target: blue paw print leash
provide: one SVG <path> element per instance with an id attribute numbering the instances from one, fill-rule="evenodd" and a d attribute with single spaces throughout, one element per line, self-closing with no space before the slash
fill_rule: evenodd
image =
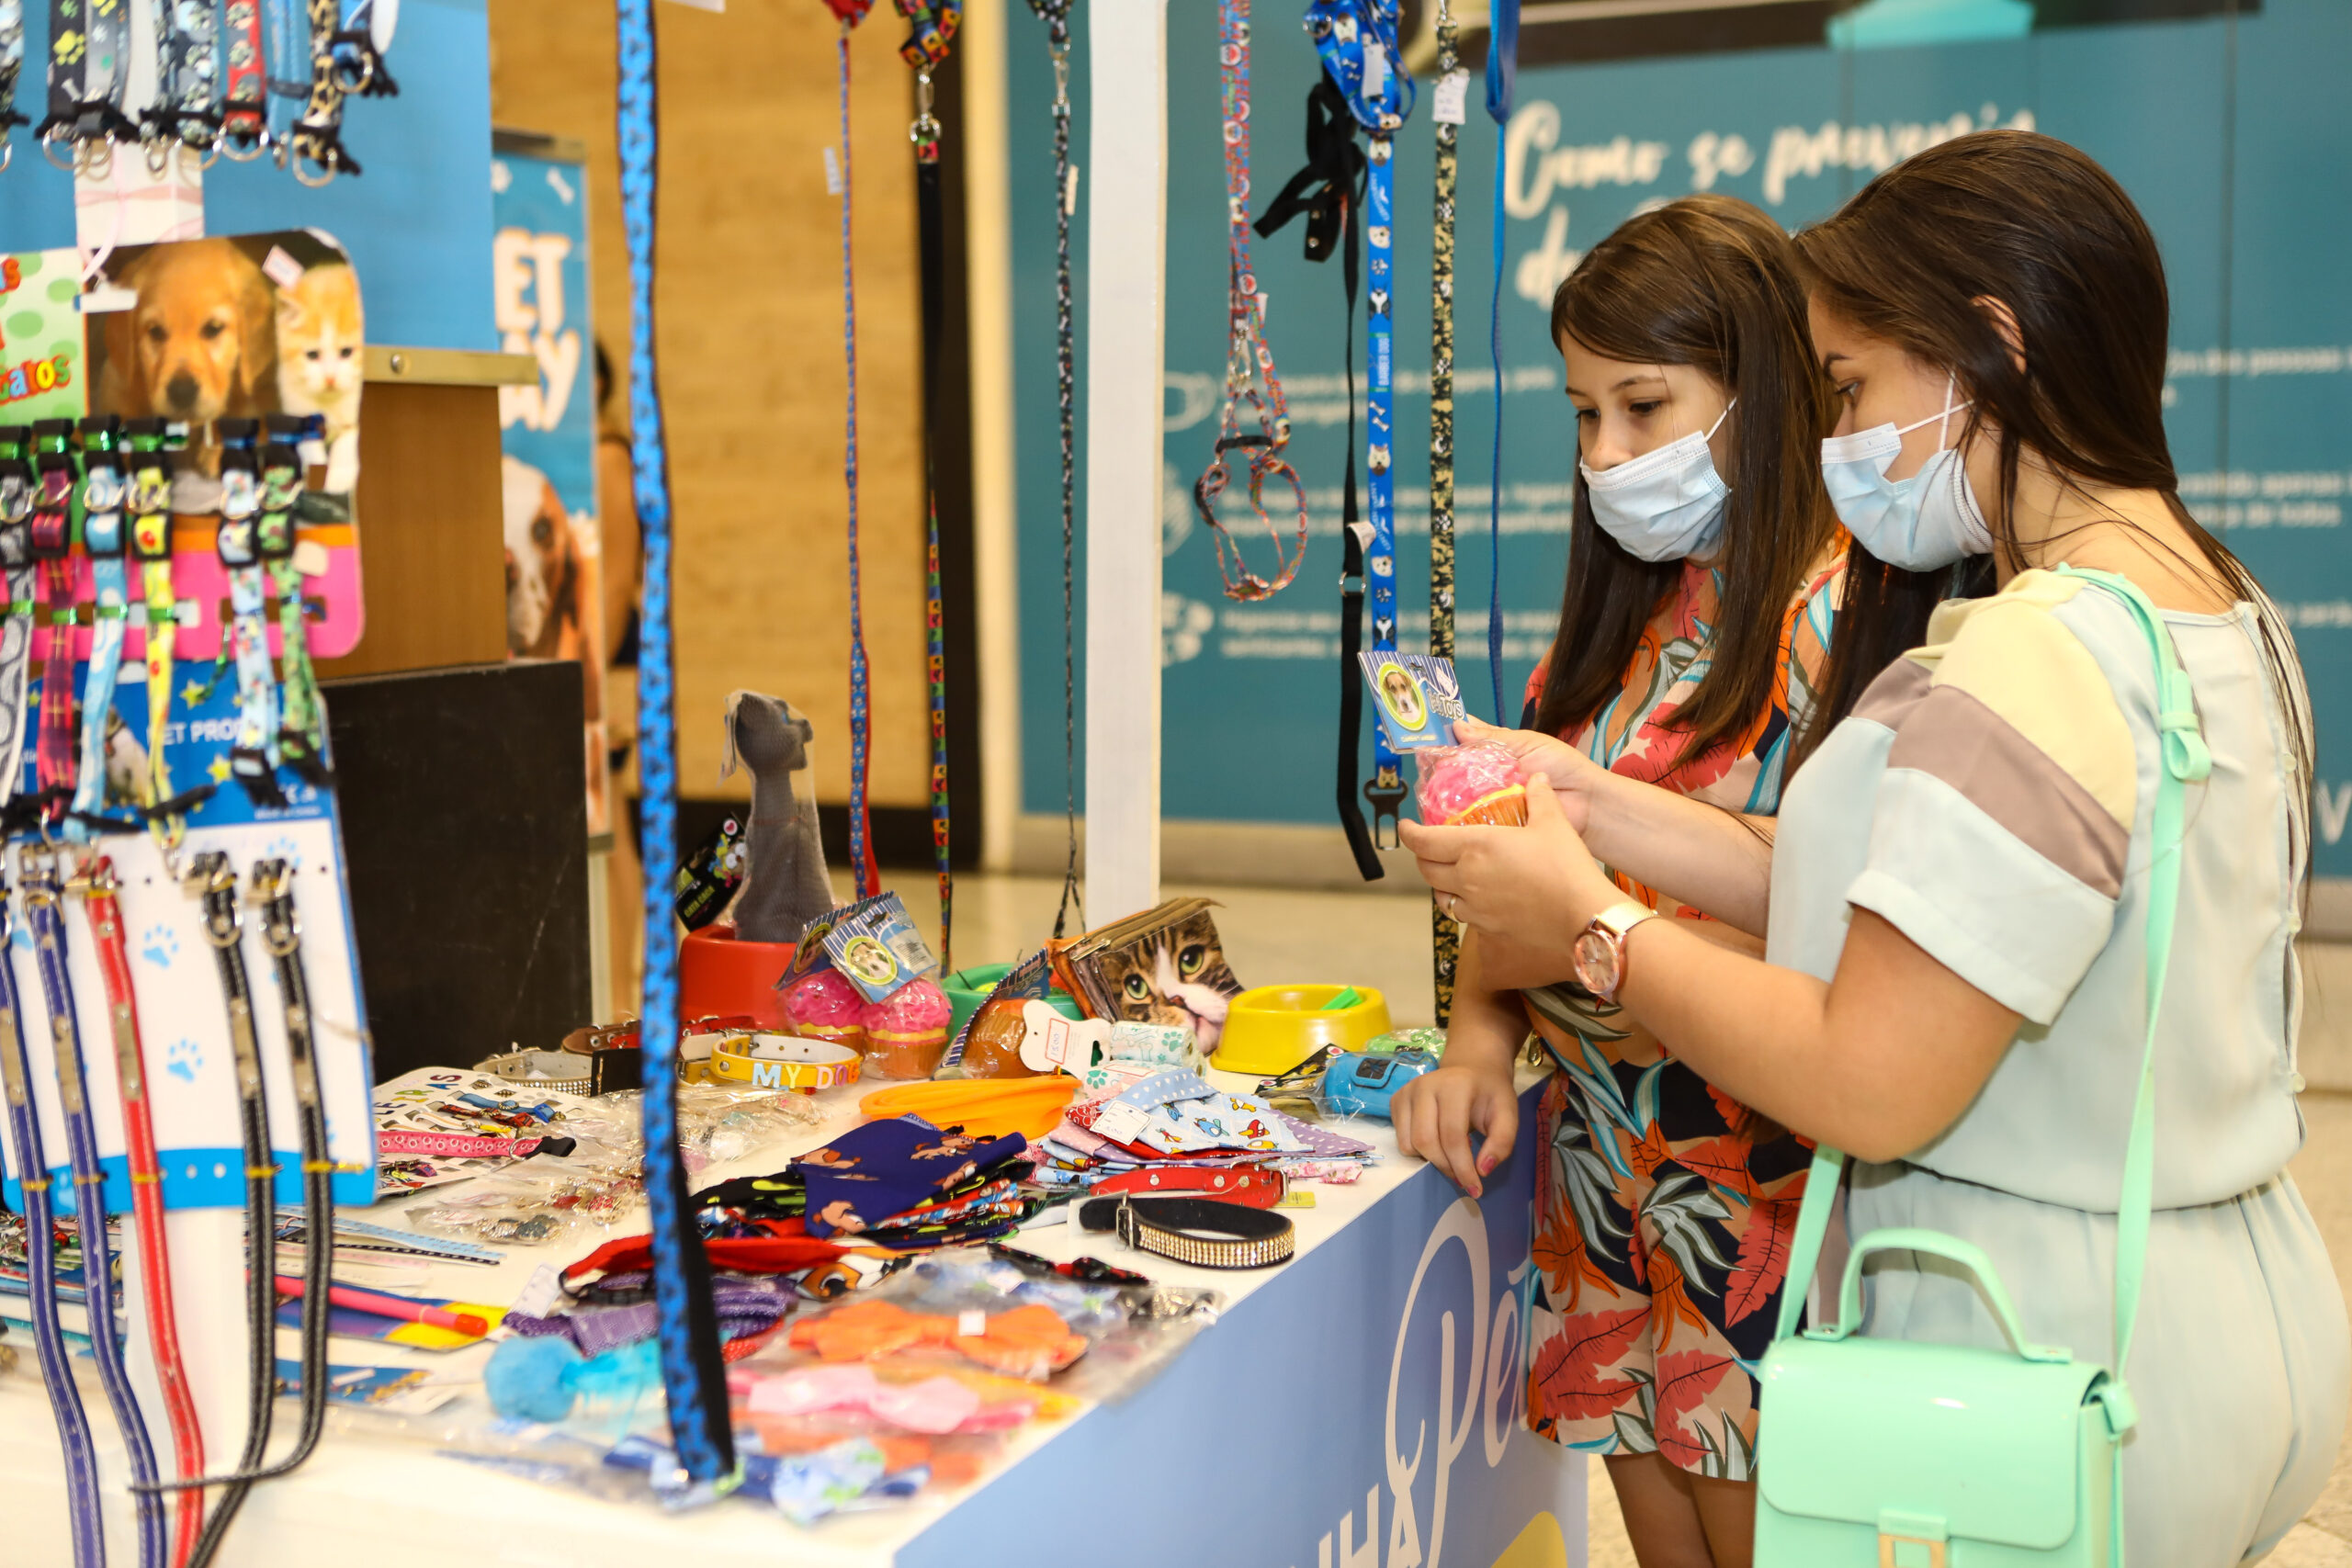
<path id="1" fill-rule="evenodd" d="M 676 871 L 676 775 L 673 677 L 672 520 L 662 413 L 657 378 L 654 296 L 657 124 L 652 0 L 617 0 L 617 131 L 631 306 L 630 399 L 635 506 L 640 522 L 644 567 L 639 689 L 642 857 L 645 867 L 642 1044 L 646 1058 L 642 1112 L 660 1355 L 673 1439 L 681 1468 L 691 1483 L 716 1490 L 731 1489 L 739 1475 L 707 1263 L 696 1229 L 677 1144 L 677 1049 L 680 1028 L 675 919 L 671 904 Z"/>
<path id="2" fill-rule="evenodd" d="M 1358 531 L 1374 651 L 1395 651 L 1397 625 L 1395 564 L 1393 381 L 1393 313 L 1394 135 L 1410 115 L 1417 97 L 1415 83 L 1403 68 L 1396 0 L 1314 0 L 1305 22 L 1329 79 L 1368 139 L 1363 227 L 1368 276 L 1367 450 L 1369 535 Z M 1374 740 L 1374 776 L 1363 792 L 1372 809 L 1371 831 L 1374 848 L 1396 848 L 1398 813 L 1407 793 L 1401 779 L 1400 759 L 1375 727 Z M 1342 672 L 1351 683 L 1357 677 L 1351 669 Z"/>
<path id="3" fill-rule="evenodd" d="M 124 508 L 127 493 L 123 459 L 118 451 L 119 422 L 114 415 L 86 417 L 81 422 L 83 538 L 91 564 L 95 604 L 92 642 L 84 684 L 78 765 L 71 809 L 62 827 L 68 841 L 88 842 L 106 806 L 107 739 L 114 695 L 119 681 L 129 612 Z"/>

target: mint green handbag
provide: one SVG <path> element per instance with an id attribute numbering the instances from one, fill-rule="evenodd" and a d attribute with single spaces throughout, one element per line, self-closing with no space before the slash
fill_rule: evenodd
<path id="1" fill-rule="evenodd" d="M 2195 717 L 2192 691 L 2157 611 L 2135 586 L 2109 573 L 2058 568 L 2120 597 L 2143 627 L 2155 657 L 2163 763 L 2153 814 L 2147 924 L 2147 1039 L 2122 1177 L 2117 1228 L 2116 1369 L 2074 1359 L 2069 1350 L 2027 1344 L 2009 1297 L 1981 1247 L 1922 1228 L 1876 1230 L 1857 1240 L 1843 1276 L 1836 1326 L 1793 1334 L 1836 1200 L 1846 1156 L 1825 1144 L 1818 1148 L 1796 1230 L 1776 1339 L 1760 1366 L 1758 1492 L 1754 1563 L 1767 1568 L 2123 1568 L 2120 1441 L 2137 1416 L 2121 1375 L 2134 1325 L 2151 1223 L 2155 1030 L 2177 904 L 2185 782 L 2205 779 L 2212 765 Z M 1973 1273 L 2010 1341 L 2007 1351 L 1856 1337 L 1864 1258 L 1886 1250 L 1934 1254 Z"/>

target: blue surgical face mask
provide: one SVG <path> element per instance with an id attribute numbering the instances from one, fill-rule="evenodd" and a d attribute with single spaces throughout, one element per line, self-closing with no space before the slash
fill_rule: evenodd
<path id="1" fill-rule="evenodd" d="M 1822 446 L 1824 481 L 1837 514 L 1860 545 L 1883 561 L 1906 570 L 1941 570 L 1970 555 L 1990 554 L 1994 542 L 1967 478 L 1960 451 L 1948 444 L 1951 422 L 1972 404 L 1953 401 L 1957 378 L 1949 380 L 1944 409 L 1900 428 L 1891 422 L 1851 434 L 1826 439 Z M 1884 473 L 1902 450 L 1902 435 L 1930 423 L 1939 423 L 1939 450 L 1914 475 L 1899 481 L 1887 479 Z"/>
<path id="2" fill-rule="evenodd" d="M 1735 399 L 1704 434 L 1692 433 L 1603 471 L 1579 464 L 1597 522 L 1619 545 L 1642 560 L 1657 562 L 1712 553 L 1721 540 L 1728 487 L 1715 468 L 1708 443 L 1736 403 Z"/>

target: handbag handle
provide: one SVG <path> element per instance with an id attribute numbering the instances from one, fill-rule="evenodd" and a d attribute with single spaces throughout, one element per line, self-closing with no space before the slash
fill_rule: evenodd
<path id="1" fill-rule="evenodd" d="M 1973 1275 L 2018 1354 L 2028 1361 L 2062 1363 L 2072 1359 L 2070 1350 L 2028 1342 L 2013 1304 L 1989 1257 L 1973 1243 L 1922 1227 L 1883 1228 L 1867 1234 L 1854 1244 L 1845 1269 L 1840 1294 L 1838 1321 L 1834 1327 L 1815 1331 L 1815 1337 L 1839 1340 L 1853 1334 L 1860 1323 L 1860 1287 L 1865 1257 L 1883 1250 L 1933 1254 L 1959 1265 Z"/>

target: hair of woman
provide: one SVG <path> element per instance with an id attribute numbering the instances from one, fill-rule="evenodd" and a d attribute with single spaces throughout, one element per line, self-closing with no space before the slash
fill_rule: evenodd
<path id="1" fill-rule="evenodd" d="M 1694 692 L 1674 712 L 1683 761 L 1742 732 L 1766 710 L 1773 691 L 1787 607 L 1829 548 L 1838 528 L 1821 482 L 1820 442 L 1834 427 L 1838 410 L 1808 337 L 1805 297 L 1789 236 L 1760 210 L 1734 197 L 1702 193 L 1630 218 L 1586 255 L 1555 294 L 1551 315 L 1555 344 L 1571 339 L 1603 357 L 1630 363 L 1688 366 L 1712 378 L 1737 405 L 1730 411 L 1731 457 L 1722 551 L 1721 615 L 1712 661 Z M 1582 476 L 1577 477 L 1561 622 L 1532 719 L 1534 728 L 1557 734 L 1586 722 L 1618 692 L 1645 625 L 1683 571 L 1682 561 L 1643 562 L 1599 527 Z"/>
<path id="2" fill-rule="evenodd" d="M 2235 597 L 2269 608 L 2251 571 L 2182 504 L 2163 420 L 2163 389 L 2169 343 L 2169 295 L 2158 245 L 2132 199 L 2101 165 L 2067 143 L 2036 132 L 1998 130 L 1971 133 L 1917 152 L 1877 176 L 1833 216 L 1801 231 L 1795 241 L 1805 285 L 1822 306 L 1856 327 L 1955 376 L 1969 407 L 1959 443 L 1988 428 L 1998 441 L 1998 506 L 1987 509 L 1997 558 L 2022 566 L 2012 520 L 2021 455 L 2028 451 L 2080 494 L 2094 487 L 2159 491 L 2201 556 L 2200 565 Z M 1823 735 L 1892 658 L 1923 637 L 1927 615 L 1951 586 L 1951 573 L 1910 574 L 1883 567 L 1857 547 L 1849 556 L 1848 596 L 1828 671 L 1823 718 L 1804 739 Z M 2258 619 L 2301 786 L 2291 798 L 2309 798 L 2313 743 L 2299 670 L 2274 613 Z M 2012 315 L 2021 353 L 2012 347 L 1992 302 Z"/>

